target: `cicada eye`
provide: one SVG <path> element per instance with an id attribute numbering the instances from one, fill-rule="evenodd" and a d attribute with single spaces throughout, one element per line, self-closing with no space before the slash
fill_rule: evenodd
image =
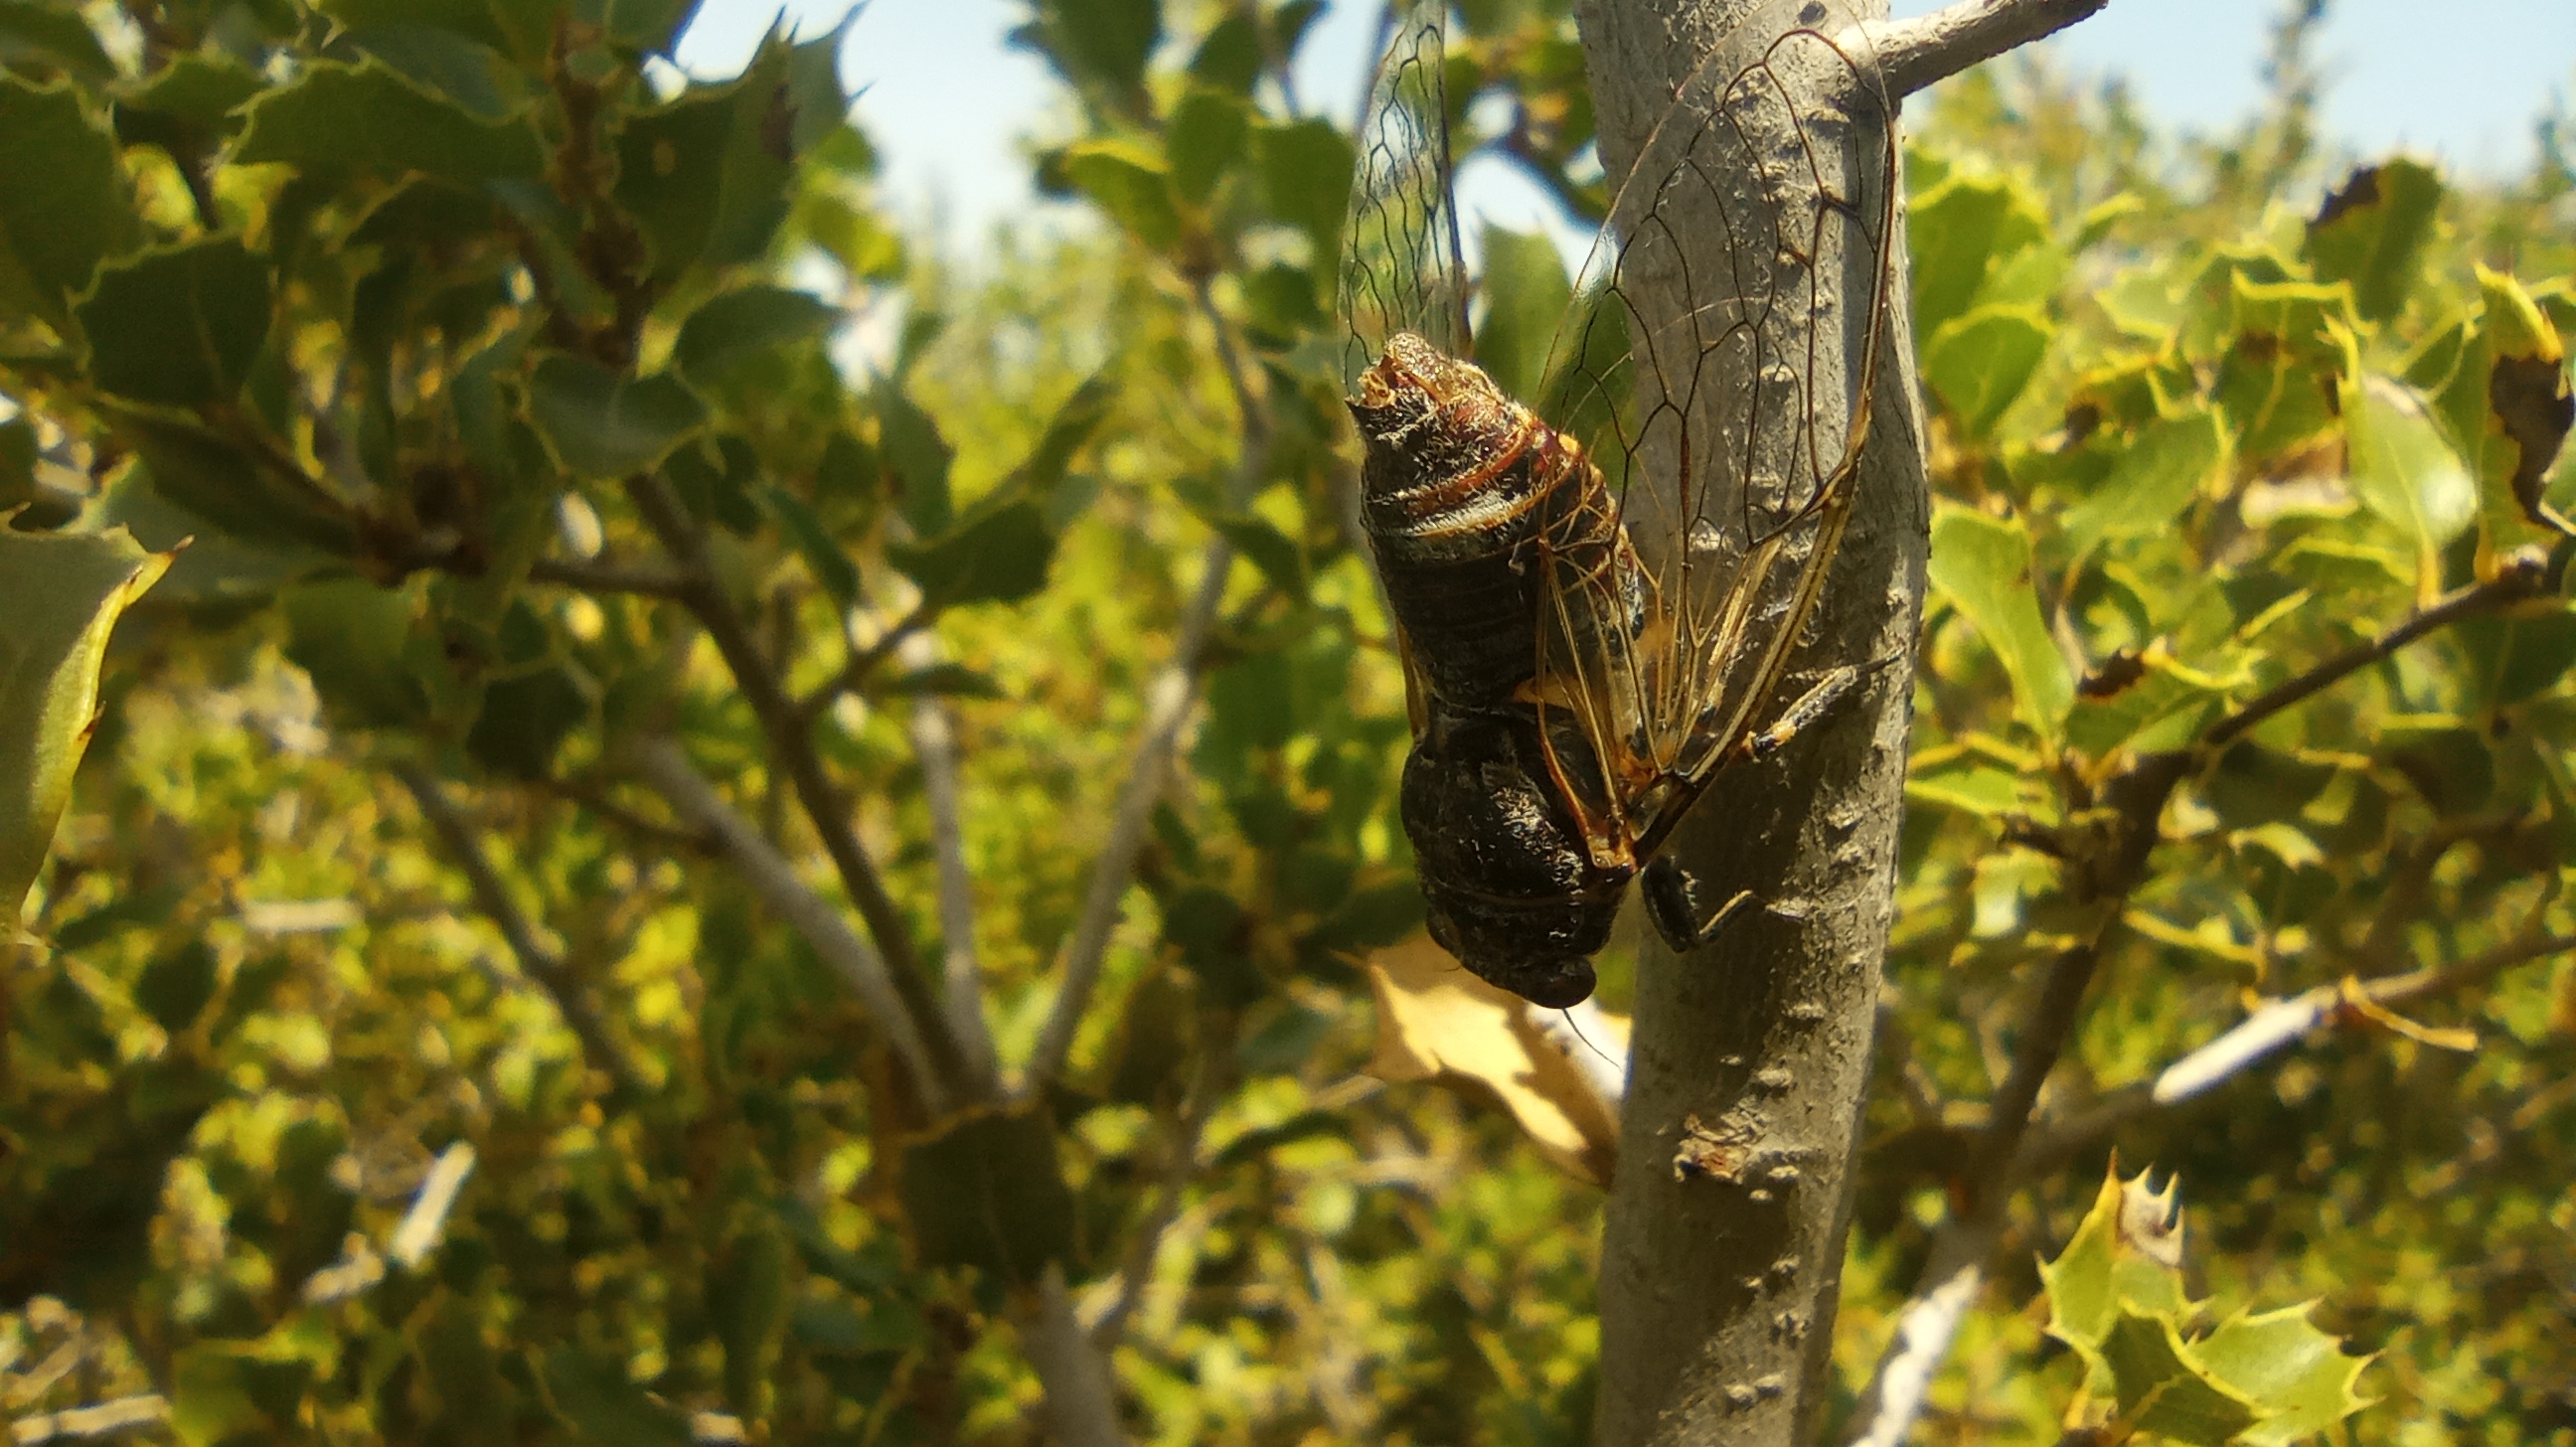
<path id="1" fill-rule="evenodd" d="M 1822 24 L 1826 17 L 1826 8 L 1820 3 L 1811 3 L 1803 6 L 1799 13 L 1799 21 L 1801 25 L 1814 26 Z"/>

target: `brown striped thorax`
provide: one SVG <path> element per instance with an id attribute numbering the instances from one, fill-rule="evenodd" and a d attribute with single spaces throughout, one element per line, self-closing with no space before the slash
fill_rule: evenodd
<path id="1" fill-rule="evenodd" d="M 1395 335 L 1348 400 L 1363 440 L 1361 515 L 1394 615 L 1413 647 L 1416 667 L 1432 695 L 1457 707 L 1501 704 L 1529 681 L 1538 663 L 1537 631 L 1550 567 L 1606 546 L 1615 533 L 1615 516 L 1601 477 L 1574 440 L 1549 428 L 1472 364 L 1449 356 L 1415 333 Z"/>

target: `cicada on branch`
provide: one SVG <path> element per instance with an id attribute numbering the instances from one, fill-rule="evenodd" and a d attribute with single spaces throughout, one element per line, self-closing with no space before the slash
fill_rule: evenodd
<path id="1" fill-rule="evenodd" d="M 1584 999 L 1629 881 L 1641 872 L 1648 917 L 1676 950 L 1703 943 L 1721 915 L 1659 850 L 1723 768 L 1762 754 L 1851 685 L 1857 670 L 1834 668 L 1786 702 L 1788 665 L 1849 519 L 1885 336 L 1897 180 L 1892 105 L 1857 21 L 1828 0 L 1791 0 L 1756 8 L 1679 91 L 1619 191 L 1559 328 L 1535 410 L 1507 395 L 1472 362 L 1442 63 L 1443 0 L 1420 0 L 1403 14 L 1373 90 L 1343 261 L 1349 403 L 1363 437 L 1362 518 L 1398 631 L 1415 731 L 1400 800 L 1435 938 L 1477 975 L 1545 1006 Z"/>

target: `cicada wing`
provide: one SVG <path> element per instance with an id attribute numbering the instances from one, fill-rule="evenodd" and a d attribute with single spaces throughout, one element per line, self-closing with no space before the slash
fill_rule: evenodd
<path id="1" fill-rule="evenodd" d="M 1390 0 L 1391 38 L 1375 77 L 1362 130 L 1340 266 L 1343 307 L 1348 326 L 1343 358 L 1344 384 L 1352 387 L 1396 332 L 1416 332 L 1449 356 L 1468 357 L 1467 281 L 1453 195 L 1444 40 L 1447 0 Z"/>
<path id="2" fill-rule="evenodd" d="M 1546 405 L 1599 461 L 1642 578 L 1625 591 L 1641 601 L 1626 645 L 1610 649 L 1583 619 L 1598 601 L 1565 595 L 1561 693 L 1601 696 L 1589 714 L 1608 723 L 1642 720 L 1629 737 L 1594 735 L 1597 746 L 1634 752 L 1640 852 L 1650 850 L 1770 704 L 1846 522 L 1883 344 L 1897 180 L 1892 107 L 1857 19 L 1829 0 L 1776 0 L 1751 12 L 1682 88 L 1621 189 L 1551 356 Z"/>

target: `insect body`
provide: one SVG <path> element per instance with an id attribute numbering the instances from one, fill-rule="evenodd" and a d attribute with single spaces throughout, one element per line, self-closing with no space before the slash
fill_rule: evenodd
<path id="1" fill-rule="evenodd" d="M 1690 880 L 1656 853 L 1720 767 L 1760 753 L 1857 677 L 1833 669 L 1775 723 L 1764 725 L 1847 519 L 1881 346 L 1893 204 L 1893 117 L 1855 25 L 1821 0 L 1766 6 L 1744 22 L 1679 94 L 1621 190 L 1552 350 L 1538 413 L 1516 402 L 1471 362 L 1441 81 L 1442 0 L 1418 0 L 1378 72 L 1344 257 L 1350 405 L 1364 440 L 1361 512 L 1403 648 L 1416 733 L 1400 799 L 1435 938 L 1481 977 L 1546 1006 L 1584 999 L 1628 882 L 1643 869 L 1648 915 L 1676 950 L 1701 942 L 1714 923 Z"/>

